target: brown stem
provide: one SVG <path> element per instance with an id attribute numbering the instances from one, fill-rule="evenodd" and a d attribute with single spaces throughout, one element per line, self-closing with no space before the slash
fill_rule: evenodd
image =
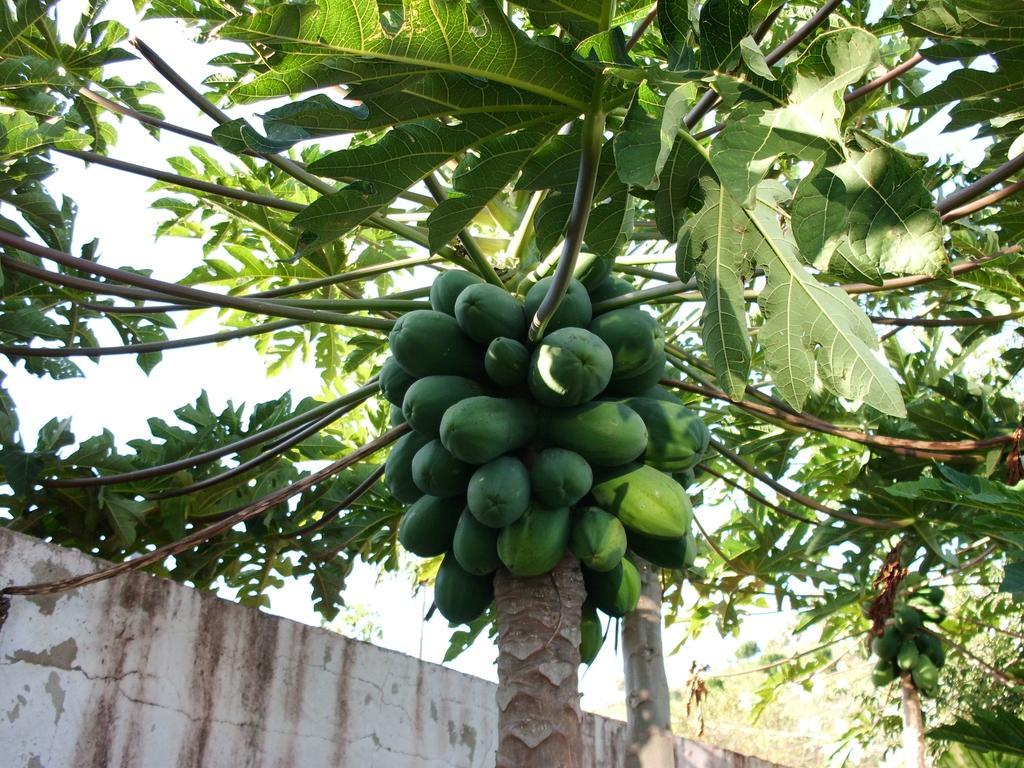
<path id="1" fill-rule="evenodd" d="M 13 358 L 39 357 L 58 358 L 81 356 L 99 356 L 148 353 L 203 345 L 268 333 L 301 324 L 299 320 L 283 320 L 231 331 L 208 334 L 194 337 L 106 347 L 63 347 L 51 348 L 10 345 L 0 345 L 0 353 Z"/>
<path id="2" fill-rule="evenodd" d="M 584 596 L 584 587 L 578 559 L 567 553 L 553 571 L 538 577 L 517 578 L 500 568 L 495 578 L 495 605 L 498 634 L 498 729 L 497 768 L 579 768 L 581 748 L 581 712 L 579 704 L 578 677 L 581 609 Z"/>
<path id="3" fill-rule="evenodd" d="M 378 378 L 374 377 L 363 386 L 344 396 L 292 417 L 274 426 L 228 444 L 191 456 L 163 464 L 125 473 L 88 477 L 44 480 L 41 484 L 45 487 L 58 488 L 92 487 L 139 481 L 207 463 L 226 455 L 239 452 L 255 445 L 259 445 L 343 407 L 372 395 L 377 386 Z"/>
<path id="4" fill-rule="evenodd" d="M 674 741 L 671 728 L 670 695 L 664 661 L 662 638 L 662 587 L 658 569 L 632 554 L 630 558 L 637 568 L 641 579 L 641 590 L 637 608 L 622 619 L 622 648 L 626 694 L 627 722 L 626 768 L 650 768 L 673 767 Z"/>
<path id="5" fill-rule="evenodd" d="M 848 103 L 852 101 L 867 95 L 912 69 L 919 63 L 924 60 L 924 56 L 920 53 L 915 53 L 913 56 L 880 76 L 857 88 L 849 92 L 844 95 L 844 101 Z"/>
<path id="6" fill-rule="evenodd" d="M 963 205 L 999 183 L 1010 177 L 1024 168 L 1024 153 L 1021 153 L 971 184 L 953 193 L 937 203 L 936 208 L 940 214 L 945 214 Z"/>
<path id="7" fill-rule="evenodd" d="M 625 51 L 629 53 L 653 22 L 657 16 L 659 3 L 655 2 L 654 6 L 636 28 L 627 41 L 625 45 Z"/>
<path id="8" fill-rule="evenodd" d="M 201 304 L 227 307 L 260 314 L 306 320 L 379 330 L 388 330 L 394 325 L 393 321 L 346 314 L 289 307 L 269 301 L 248 299 L 182 286 L 110 267 L 77 257 L 62 251 L 39 245 L 25 239 L 0 230 L 0 244 L 53 261 L 66 267 L 115 280 L 125 284 L 162 293 L 167 296 L 194 301 Z"/>
<path id="9" fill-rule="evenodd" d="M 805 495 L 787 488 L 770 476 L 754 467 L 718 441 L 712 438 L 709 444 L 724 457 L 733 464 L 771 488 L 776 492 L 804 506 L 840 520 L 864 526 L 882 529 L 898 529 L 904 527 L 901 523 L 883 520 L 875 520 L 828 507 Z"/>
<path id="10" fill-rule="evenodd" d="M 178 186 L 228 198 L 289 212 L 297 213 L 305 209 L 305 205 L 265 195 L 259 194 L 148 167 L 112 158 L 91 151 L 59 149 L 55 151 L 87 162 L 105 166 Z"/>
<path id="11" fill-rule="evenodd" d="M 876 324 L 894 326 L 950 327 L 973 326 L 993 324 L 998 324 L 1024 316 L 1024 311 L 995 315 L 957 318 L 922 318 L 918 317 L 908 318 L 869 316 L 870 320 Z"/>
<path id="12" fill-rule="evenodd" d="M 755 491 L 740 484 L 726 475 L 715 470 L 711 467 L 704 463 L 698 463 L 697 468 L 723 481 L 728 485 L 740 491 L 753 500 L 772 509 L 777 512 L 800 522 L 808 524 L 817 525 L 821 524 L 816 520 L 807 518 L 792 512 L 785 508 L 771 502 Z"/>
<path id="13" fill-rule="evenodd" d="M 866 445 L 905 455 L 931 459 L 948 460 L 965 459 L 967 453 L 995 448 L 1009 443 L 1012 439 L 1011 434 L 978 440 L 948 441 L 924 441 L 867 434 L 854 430 L 844 429 L 809 414 L 796 413 L 744 400 L 740 401 L 732 400 L 727 393 L 721 390 L 672 379 L 662 379 L 662 385 L 695 393 L 710 398 L 728 402 L 732 405 L 750 413 L 771 418 L 795 427 L 842 437 Z M 966 455 L 947 454 L 943 451 L 962 452 Z"/>
<path id="14" fill-rule="evenodd" d="M 110 112 L 131 118 L 141 123 L 205 143 L 215 146 L 219 146 L 212 136 L 207 134 L 177 125 L 117 103 L 85 87 L 80 87 L 78 93 L 83 97 L 101 106 Z"/>
<path id="15" fill-rule="evenodd" d="M 340 459 L 283 489 L 273 492 L 218 522 L 196 531 L 182 539 L 131 560 L 101 569 L 95 572 L 56 581 L 6 587 L 0 591 L 0 595 L 21 595 L 50 594 L 80 587 L 115 577 L 123 573 L 134 571 L 184 551 L 243 522 L 264 512 L 368 457 L 395 441 L 412 428 L 407 424 L 403 424 L 384 433 L 379 437 Z"/>
<path id="16" fill-rule="evenodd" d="M 953 209 L 941 216 L 942 223 L 948 223 L 964 217 L 970 214 L 988 207 L 1024 189 L 1024 181 L 1018 181 L 992 193 L 981 197 L 974 201 Z"/>
<path id="17" fill-rule="evenodd" d="M 300 527 L 286 534 L 288 538 L 311 534 L 321 530 L 328 525 L 342 513 L 369 491 L 384 475 L 385 466 L 382 464 L 364 480 L 341 502 L 322 516 L 319 520 Z M 316 556 L 317 560 L 329 559 L 337 554 L 347 546 L 348 542 L 325 556 Z"/>

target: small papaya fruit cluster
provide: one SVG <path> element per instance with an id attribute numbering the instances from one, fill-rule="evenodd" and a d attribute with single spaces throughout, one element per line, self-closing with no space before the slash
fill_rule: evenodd
<path id="1" fill-rule="evenodd" d="M 550 572 L 569 549 L 583 564 L 588 600 L 584 618 L 585 651 L 593 645 L 596 610 L 619 617 L 635 608 L 640 588 L 639 573 L 625 555 L 627 548 L 660 567 L 681 568 L 692 563 L 691 510 L 686 491 L 673 476 L 691 471 L 707 448 L 710 435 L 699 416 L 657 385 L 666 365 L 663 332 L 657 320 L 637 308 L 617 309 L 594 317 L 587 285 L 574 279 L 539 343 L 528 342 L 527 326 L 550 287 L 550 278 L 536 283 L 522 299 L 465 271 L 447 270 L 436 278 L 430 290 L 430 309 L 410 311 L 397 321 L 389 337 L 391 353 L 379 374 L 382 393 L 413 429 L 393 445 L 384 469 L 389 494 L 407 506 L 397 534 L 403 548 L 423 558 L 444 555 L 435 583 L 435 606 L 450 622 L 469 622 L 481 615 L 491 603 L 493 574 L 501 565 L 520 578 Z M 595 288 L 620 292 L 623 281 L 604 275 Z"/>
<path id="2" fill-rule="evenodd" d="M 891 618 L 887 622 L 882 635 L 875 637 L 871 645 L 873 654 L 878 657 L 872 678 L 876 686 L 884 686 L 905 673 L 910 673 L 916 688 L 924 694 L 931 696 L 937 693 L 939 670 L 945 663 L 945 654 L 941 640 L 925 628 L 925 622 L 940 624 L 946 617 L 946 611 L 942 608 L 943 594 L 941 587 L 925 586 L 915 590 L 904 592 L 897 598 Z"/>

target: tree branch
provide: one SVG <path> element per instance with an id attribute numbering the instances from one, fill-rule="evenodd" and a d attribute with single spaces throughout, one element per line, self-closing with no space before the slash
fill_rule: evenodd
<path id="1" fill-rule="evenodd" d="M 228 480 L 243 474 L 279 456 L 307 438 L 318 433 L 335 421 L 351 412 L 365 401 L 371 395 L 365 395 L 362 399 L 332 412 L 310 424 L 300 427 L 263 451 L 255 457 L 217 474 L 187 485 L 146 495 L 147 500 L 160 500 L 186 495 L 218 485 Z"/>
<path id="2" fill-rule="evenodd" d="M 941 214 L 946 214 L 963 205 L 1024 168 L 1024 153 L 1021 153 L 979 179 L 975 182 L 953 193 L 936 204 L 936 210 Z"/>
<path id="3" fill-rule="evenodd" d="M 990 324 L 998 324 L 1024 316 L 1024 310 L 1000 315 L 977 316 L 958 318 L 922 318 L 918 317 L 908 318 L 869 316 L 870 320 L 875 324 L 895 326 L 949 327 L 989 325 Z"/>
<path id="4" fill-rule="evenodd" d="M 173 473 L 180 470 L 201 465 L 233 453 L 238 453 L 250 447 L 265 443 L 278 436 L 289 432 L 313 420 L 359 402 L 374 394 L 378 387 L 378 378 L 374 377 L 361 387 L 333 401 L 315 407 L 275 425 L 233 442 L 192 456 L 139 470 L 109 475 L 75 478 L 43 480 L 41 484 L 45 487 L 59 488 L 94 487 L 133 482 Z"/>
<path id="5" fill-rule="evenodd" d="M 769 501 L 752 489 L 746 487 L 702 462 L 695 467 L 721 480 L 730 486 L 740 491 L 755 501 L 785 516 L 806 524 L 820 525 L 820 522 L 814 519 L 804 517 Z"/>
<path id="6" fill-rule="evenodd" d="M 300 527 L 286 534 L 287 538 L 308 535 L 321 530 L 328 525 L 372 488 L 384 476 L 385 466 L 382 464 L 364 480 L 341 502 L 316 521 Z M 332 557 L 338 552 L 334 552 Z"/>
<path id="7" fill-rule="evenodd" d="M 392 429 L 340 459 L 283 489 L 273 492 L 218 522 L 197 531 L 174 543 L 161 547 L 137 558 L 90 573 L 56 581 L 17 586 L 8 586 L 0 591 L 0 595 L 21 595 L 50 594 L 76 588 L 108 579 L 124 573 L 137 570 L 182 552 L 247 520 L 264 512 L 366 458 L 392 443 L 411 429 L 407 423 Z"/>
<path id="8" fill-rule="evenodd" d="M 627 53 L 632 50 L 643 35 L 650 26 L 657 16 L 658 10 L 658 2 L 656 1 L 653 7 L 632 33 L 625 45 L 625 50 Z"/>
<path id="9" fill-rule="evenodd" d="M 734 400 L 726 393 L 719 389 L 666 378 L 661 380 L 662 385 L 695 393 L 710 398 L 724 401 L 752 414 L 777 420 L 798 428 L 834 435 L 865 445 L 919 458 L 949 461 L 973 457 L 962 455 L 977 451 L 993 449 L 1009 443 L 1013 436 L 1004 435 L 978 440 L 944 441 L 925 441 L 874 435 L 854 430 L 845 429 L 810 414 L 793 412 L 745 400 Z M 942 453 L 953 450 L 954 454 Z"/>
<path id="10" fill-rule="evenodd" d="M 941 221 L 946 224 L 988 207 L 1024 189 L 1024 181 L 1018 181 L 1003 188 L 959 207 L 953 209 L 941 216 Z"/>
<path id="11" fill-rule="evenodd" d="M 198 346 L 273 332 L 284 328 L 300 325 L 304 321 L 292 320 L 282 320 L 229 331 L 208 334 L 196 337 L 103 347 L 61 347 L 57 348 L 29 347 L 13 345 L 0 345 L 0 353 L 12 358 L 44 357 L 49 358 L 62 358 L 84 356 L 92 357 L 127 354 L 140 354 Z"/>
<path id="12" fill-rule="evenodd" d="M 383 331 L 388 331 L 395 323 L 390 320 L 284 306 L 270 301 L 249 299 L 187 287 L 109 267 L 44 246 L 38 245 L 8 232 L 0 231 L 0 244 L 49 260 L 70 268 L 115 280 L 129 285 L 163 293 L 168 296 L 194 301 L 201 304 L 227 307 L 260 314 Z"/>
<path id="13" fill-rule="evenodd" d="M 844 101 L 848 103 L 869 94 L 914 68 L 918 64 L 924 60 L 924 56 L 918 52 L 900 64 L 894 67 L 882 75 L 843 95 Z"/>
<path id="14" fill-rule="evenodd" d="M 895 529 L 904 528 L 902 524 L 889 521 L 877 520 L 830 508 L 799 492 L 790 490 L 765 473 L 757 469 L 712 437 L 709 444 L 725 458 L 739 468 L 770 487 L 776 492 L 810 509 L 821 512 L 831 517 L 855 524 L 881 529 Z"/>

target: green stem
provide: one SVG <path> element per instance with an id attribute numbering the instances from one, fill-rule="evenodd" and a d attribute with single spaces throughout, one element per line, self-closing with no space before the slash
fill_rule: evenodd
<path id="1" fill-rule="evenodd" d="M 488 282 L 504 289 L 504 285 L 487 258 L 467 229 L 459 231 L 459 240 L 475 267 L 478 274 Z M 447 199 L 447 194 L 433 173 L 429 173 L 423 180 L 428 190 L 439 204 Z"/>
<path id="2" fill-rule="evenodd" d="M 575 193 L 562 253 L 550 287 L 531 322 L 528 335 L 529 339 L 535 342 L 540 339 L 548 323 L 557 310 L 565 296 L 573 276 L 592 207 L 600 161 L 605 115 L 600 109 L 600 101 L 603 90 L 603 79 L 599 79 L 595 87 L 590 109 L 585 118 L 582 134 L 582 149 Z"/>

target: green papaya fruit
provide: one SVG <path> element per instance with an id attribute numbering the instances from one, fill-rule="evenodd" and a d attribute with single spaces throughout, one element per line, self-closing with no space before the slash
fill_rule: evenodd
<path id="1" fill-rule="evenodd" d="M 522 447 L 534 438 L 537 422 L 533 406 L 524 400 L 479 396 L 462 400 L 449 408 L 442 419 L 440 429 L 440 437 L 445 447 L 457 458 L 473 464 L 484 464 L 504 454 Z"/>
<path id="2" fill-rule="evenodd" d="M 571 529 L 571 514 L 568 508 L 547 508 L 537 504 L 531 504 L 523 515 L 515 522 L 502 529 L 498 538 L 497 548 L 500 559 L 514 576 L 521 577 L 537 576 L 548 572 L 556 566 L 566 551 Z"/>
<path id="3" fill-rule="evenodd" d="M 911 671 L 912 678 L 916 687 L 922 690 L 929 691 L 935 688 L 938 682 L 939 670 L 927 654 L 919 655 L 915 664 Z"/>
<path id="4" fill-rule="evenodd" d="M 481 344 L 489 344 L 494 338 L 503 337 L 518 339 L 525 338 L 526 328 L 526 321 L 522 305 L 506 290 L 496 285 L 484 283 L 470 286 L 460 293 L 455 305 L 455 316 L 461 329 L 468 337 Z"/>
<path id="5" fill-rule="evenodd" d="M 578 280 L 572 279 L 565 296 L 556 311 L 547 324 L 545 331 L 549 333 L 564 327 L 573 327 L 586 328 L 591 321 L 592 313 L 591 301 L 585 287 Z M 553 282 L 553 277 L 545 277 L 530 288 L 526 295 L 524 303 L 526 319 L 529 325 Z"/>
<path id="6" fill-rule="evenodd" d="M 685 564 L 688 568 L 694 566 L 699 551 L 695 534 L 692 529 L 687 533 L 686 540 Z"/>
<path id="7" fill-rule="evenodd" d="M 484 374 L 483 351 L 463 333 L 454 317 L 443 313 L 430 310 L 414 310 L 403 315 L 397 320 L 389 335 L 389 342 L 393 357 L 406 372 L 418 378 L 436 375 L 452 375 L 481 380 Z"/>
<path id="8" fill-rule="evenodd" d="M 619 466 L 634 460 L 644 452 L 648 439 L 647 429 L 639 415 L 622 403 L 606 401 L 597 401 L 570 408 L 543 409 L 539 418 L 539 435 L 545 440 L 557 446 L 580 453 L 592 466 Z"/>
<path id="9" fill-rule="evenodd" d="M 469 481 L 467 496 L 469 510 L 482 524 L 494 528 L 502 528 L 518 520 L 526 510 L 530 501 L 530 481 L 528 472 L 524 464 L 514 456 L 504 455 L 481 466 L 475 471 Z"/>
<path id="10" fill-rule="evenodd" d="M 895 625 L 889 625 L 884 630 L 882 635 L 876 637 L 872 640 L 871 647 L 874 654 L 884 661 L 891 662 L 896 659 L 903 642 L 903 634 Z"/>
<path id="11" fill-rule="evenodd" d="M 461 400 L 485 394 L 483 387 L 474 381 L 465 377 L 446 375 L 434 375 L 419 379 L 409 387 L 404 399 L 403 412 L 407 420 L 416 431 L 434 438 L 438 437 L 442 418 L 447 409 Z"/>
<path id="12" fill-rule="evenodd" d="M 594 507 L 589 507 L 578 512 L 575 517 L 570 538 L 570 549 L 583 565 L 595 571 L 609 571 L 617 566 L 625 554 L 627 543 L 626 531 L 618 519 L 604 510 Z"/>
<path id="13" fill-rule="evenodd" d="M 521 342 L 510 338 L 500 337 L 494 339 L 488 346 L 484 360 L 485 371 L 490 379 L 496 384 L 506 387 L 514 387 L 525 383 L 529 370 L 531 353 Z"/>
<path id="14" fill-rule="evenodd" d="M 633 284 L 622 278 L 614 275 L 610 275 L 600 282 L 595 288 L 590 291 L 590 297 L 593 304 L 610 300 L 637 290 Z"/>
<path id="15" fill-rule="evenodd" d="M 925 586 L 918 589 L 914 592 L 914 596 L 921 598 L 937 606 L 943 602 L 944 595 L 943 588 L 936 586 Z"/>
<path id="16" fill-rule="evenodd" d="M 412 471 L 412 462 L 417 452 L 432 439 L 413 431 L 401 437 L 393 444 L 385 463 L 385 483 L 391 496 L 402 503 L 413 503 L 423 495 L 413 478 Z"/>
<path id="17" fill-rule="evenodd" d="M 593 472 L 584 458 L 575 452 L 560 448 L 548 448 L 539 452 L 534 458 L 530 471 L 530 486 L 533 494 L 543 505 L 555 507 L 575 505 L 590 489 L 593 482 Z"/>
<path id="18" fill-rule="evenodd" d="M 401 409 L 393 405 L 389 408 L 389 427 L 393 428 L 402 424 L 407 423 L 404 414 Z"/>
<path id="19" fill-rule="evenodd" d="M 901 645 L 897 655 L 897 663 L 900 669 L 906 671 L 912 669 L 917 662 L 919 657 L 919 652 L 917 647 L 913 640 L 904 640 Z"/>
<path id="20" fill-rule="evenodd" d="M 593 605 L 586 602 L 582 605 L 580 630 L 581 634 L 580 652 L 581 664 L 590 665 L 596 658 L 604 642 L 604 633 L 597 610 Z"/>
<path id="21" fill-rule="evenodd" d="M 447 551 L 451 548 L 463 505 L 461 499 L 443 498 L 423 496 L 406 510 L 399 523 L 398 534 L 399 543 L 408 551 L 420 557 L 434 557 Z"/>
<path id="22" fill-rule="evenodd" d="M 635 609 L 640 595 L 641 582 L 639 573 L 633 564 L 624 557 L 616 567 L 609 571 L 596 571 L 583 567 L 583 572 L 588 601 L 607 615 L 614 617 L 621 617 Z"/>
<path id="23" fill-rule="evenodd" d="M 600 507 L 613 514 L 629 529 L 650 537 L 672 539 L 687 536 L 692 520 L 692 510 L 688 496 L 679 484 L 669 476 L 649 466 L 634 463 L 608 471 L 600 475 L 591 490 L 594 500 Z"/>
<path id="24" fill-rule="evenodd" d="M 439 440 L 432 440 L 419 449 L 414 456 L 411 467 L 413 480 L 419 490 L 428 495 L 441 497 L 462 496 L 466 494 L 468 482 L 474 470 L 473 466 L 457 459 L 446 450 Z"/>
<path id="25" fill-rule="evenodd" d="M 906 634 L 910 634 L 922 628 L 922 616 L 917 610 L 909 606 L 904 605 L 896 607 L 893 616 L 894 620 L 897 627 Z"/>
<path id="26" fill-rule="evenodd" d="M 670 473 L 685 471 L 691 468 L 701 460 L 709 445 L 710 434 L 700 415 L 679 403 L 634 396 L 624 401 L 626 405 L 636 412 L 644 422 L 648 432 L 648 443 L 642 458 L 645 463 L 657 469 Z"/>
<path id="27" fill-rule="evenodd" d="M 637 397 L 641 397 L 651 399 L 658 400 L 670 403 L 680 403 L 679 397 L 671 391 L 665 387 L 660 385 L 655 385 L 637 395 Z"/>
<path id="28" fill-rule="evenodd" d="M 668 360 L 664 351 L 655 352 L 653 363 L 649 367 L 631 376 L 625 376 L 611 379 L 607 388 L 608 393 L 622 396 L 635 395 L 647 390 L 656 385 L 661 379 L 666 377 L 665 367 Z"/>
<path id="29" fill-rule="evenodd" d="M 497 553 L 497 542 L 499 530 L 482 524 L 467 510 L 461 514 L 453 539 L 452 552 L 463 569 L 474 575 L 485 575 L 494 572 L 501 563 Z"/>
<path id="30" fill-rule="evenodd" d="M 434 311 L 445 313 L 454 317 L 456 302 L 461 292 L 470 286 L 484 283 L 483 279 L 474 274 L 461 270 L 451 269 L 440 273 L 431 284 L 429 299 L 431 307 Z"/>
<path id="31" fill-rule="evenodd" d="M 674 538 L 656 538 L 644 535 L 632 530 L 627 533 L 628 541 L 628 548 L 642 559 L 656 566 L 663 568 L 681 570 L 692 564 L 687 561 L 688 554 L 687 537 L 683 536 Z"/>
<path id="32" fill-rule="evenodd" d="M 406 391 L 417 380 L 402 368 L 394 358 L 389 356 L 382 366 L 379 376 L 379 385 L 382 393 L 389 402 L 401 409 Z"/>
<path id="33" fill-rule="evenodd" d="M 610 380 L 630 379 L 648 370 L 657 358 L 658 353 L 664 350 L 664 331 L 662 325 L 653 317 L 640 309 L 632 308 L 623 308 L 604 313 L 594 318 L 588 327 L 589 331 L 599 337 L 609 348 L 613 362 Z"/>
<path id="34" fill-rule="evenodd" d="M 461 567 L 450 551 L 444 558 L 437 573 L 434 586 L 434 601 L 439 612 L 450 622 L 454 624 L 468 623 L 481 616 L 493 600 L 493 577 L 489 575 L 483 576 L 471 574 Z"/>
<path id="35" fill-rule="evenodd" d="M 896 676 L 893 665 L 891 661 L 880 660 L 873 668 L 872 677 L 872 682 L 879 687 L 883 687 L 889 684 Z"/>
<path id="36" fill-rule="evenodd" d="M 922 655 L 927 655 L 934 665 L 940 668 L 945 665 L 945 651 L 941 641 L 939 638 L 926 632 L 922 632 L 914 635 L 914 641 Z"/>
<path id="37" fill-rule="evenodd" d="M 923 621 L 927 621 L 933 623 L 940 624 L 946 619 L 947 615 L 946 610 L 941 606 L 928 603 L 919 607 L 914 606 Z"/>
<path id="38" fill-rule="evenodd" d="M 573 275 L 586 289 L 588 293 L 599 286 L 611 273 L 614 263 L 614 258 L 600 257 L 594 254 L 586 253 L 580 253 Z"/>
<path id="39" fill-rule="evenodd" d="M 597 336 L 583 329 L 566 327 L 549 333 L 534 350 L 531 359 L 528 378 L 529 389 L 535 400 L 546 407 L 571 407 L 590 401 L 608 385 L 612 369 L 612 358 L 607 346 Z"/>

